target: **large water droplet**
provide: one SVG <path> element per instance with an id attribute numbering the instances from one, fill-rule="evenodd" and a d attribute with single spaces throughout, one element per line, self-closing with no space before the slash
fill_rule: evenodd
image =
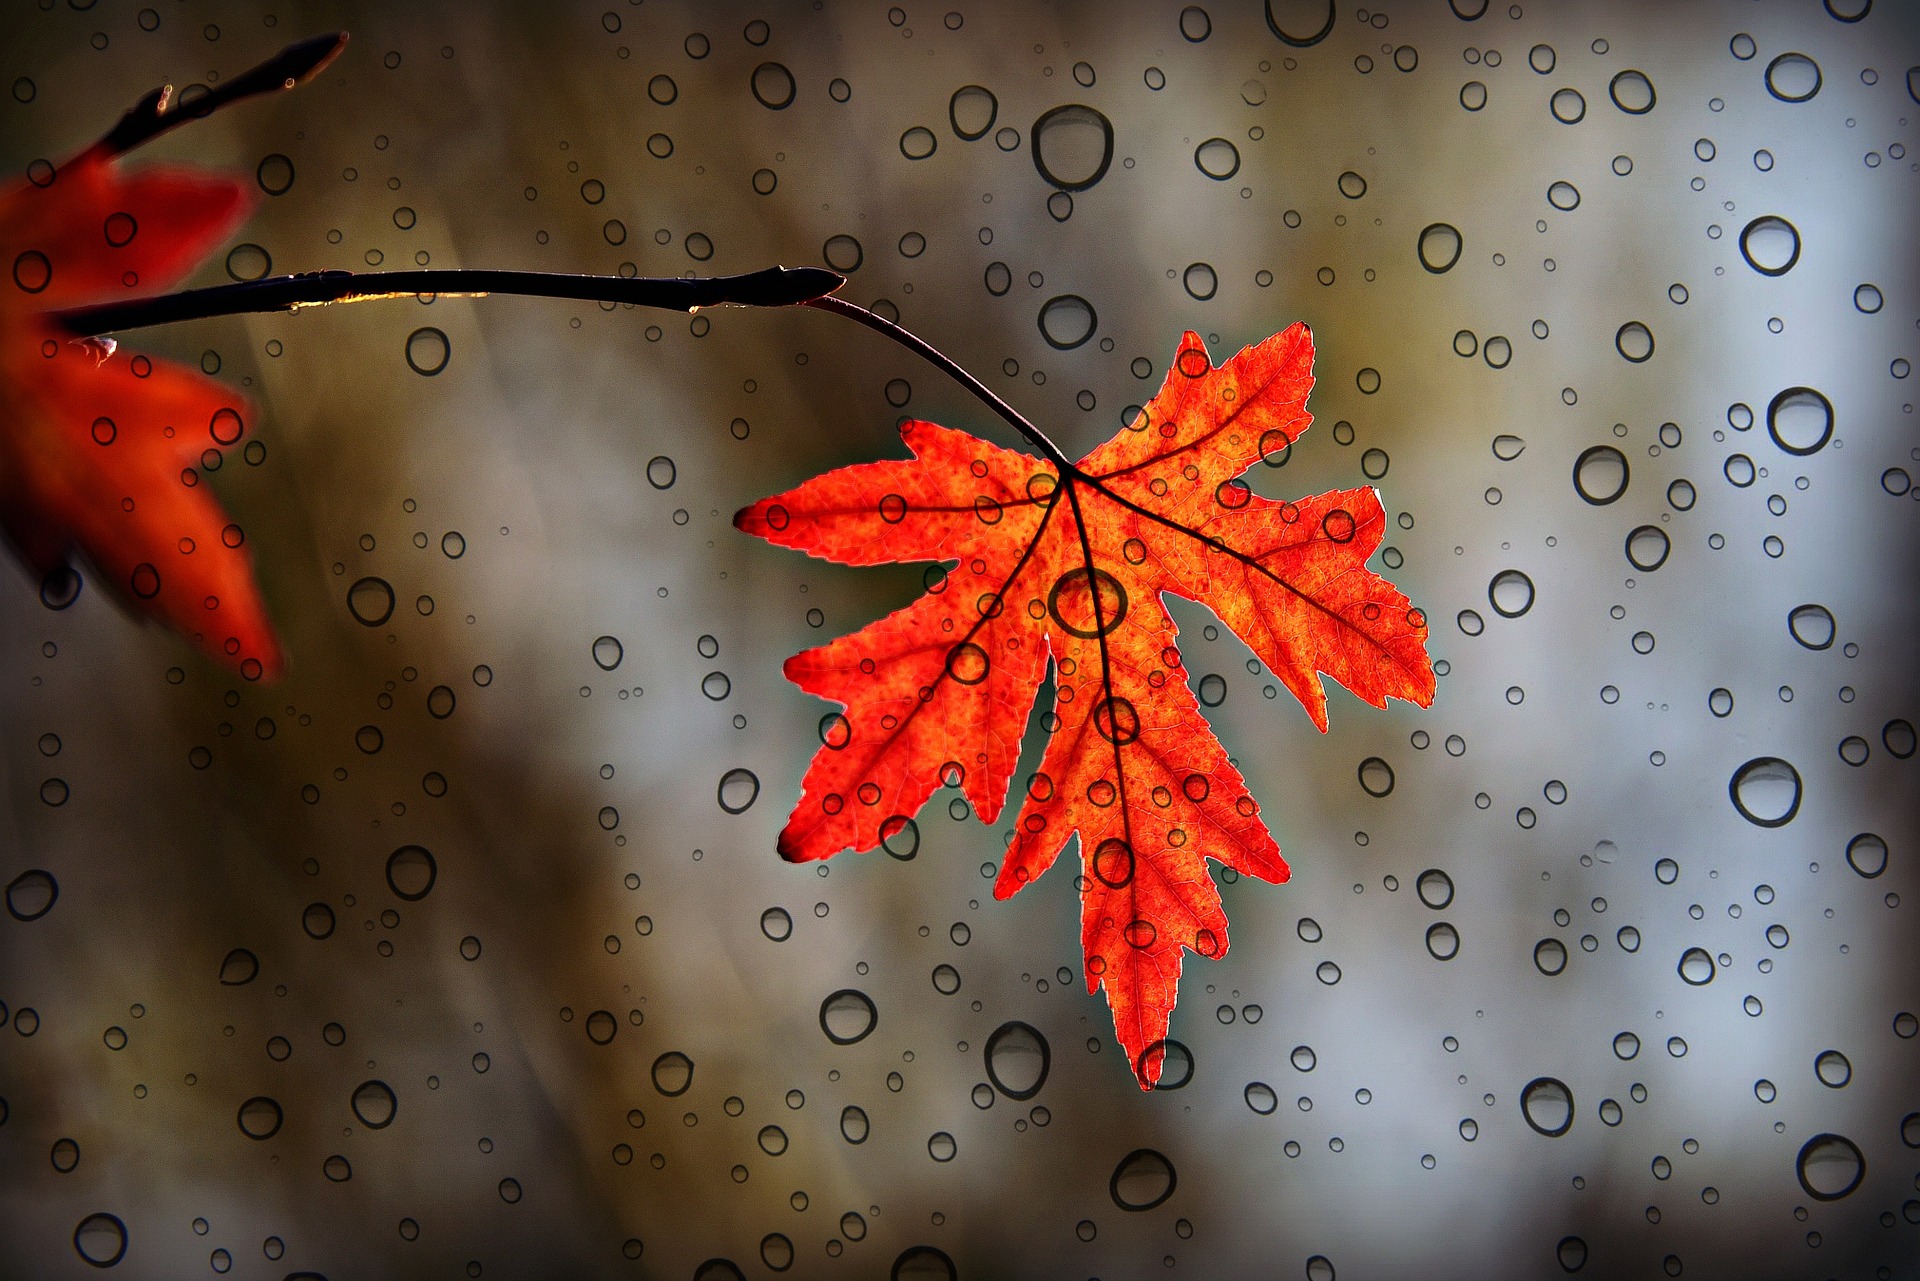
<path id="1" fill-rule="evenodd" d="M 843 1108 L 840 1118 L 839 1127 L 844 1140 L 850 1144 L 860 1144 L 866 1141 L 871 1131 L 870 1121 L 866 1112 L 858 1106 L 848 1105 Z"/>
<path id="2" fill-rule="evenodd" d="M 1711 955 L 1703 949 L 1696 947 L 1690 947 L 1681 956 L 1678 966 L 1678 973 L 1684 982 L 1693 986 L 1703 986 L 1711 982 L 1715 975 L 1715 966 Z"/>
<path id="3" fill-rule="evenodd" d="M 753 96 L 762 106 L 772 110 L 781 110 L 792 104 L 796 95 L 796 81 L 790 70 L 779 62 L 768 61 L 757 65 L 751 73 L 750 86 Z"/>
<path id="4" fill-rule="evenodd" d="M 443 331 L 434 327 L 420 327 L 410 334 L 405 345 L 405 359 L 414 372 L 426 376 L 433 376 L 443 372 L 450 360 L 450 341 Z"/>
<path id="5" fill-rule="evenodd" d="M 24 922 L 35 920 L 46 915 L 52 909 L 59 895 L 58 881 L 48 872 L 40 869 L 28 869 L 8 884 L 5 897 L 9 914 L 17 920 Z"/>
<path id="6" fill-rule="evenodd" d="M 426 897 L 433 887 L 437 876 L 437 864 L 432 854 L 422 846 L 410 844 L 397 848 L 389 857 L 386 867 L 386 878 L 392 893 L 406 901 L 417 901 Z"/>
<path id="7" fill-rule="evenodd" d="M 872 1032 L 877 1024 L 877 1010 L 872 1000 L 863 992 L 853 989 L 843 989 L 832 993 L 822 1002 L 819 1012 L 819 1024 L 827 1037 L 834 1045 L 850 1045 L 861 1041 Z"/>
<path id="8" fill-rule="evenodd" d="M 1459 261 L 1463 247 L 1463 237 L 1457 228 L 1445 221 L 1428 224 L 1420 233 L 1417 243 L 1417 253 L 1422 266 L 1431 273 L 1440 274 L 1447 272 Z"/>
<path id="9" fill-rule="evenodd" d="M 1573 471 L 1573 482 L 1580 497 L 1592 505 L 1607 505 L 1619 499 L 1626 491 L 1630 478 L 1630 468 L 1624 453 L 1611 445 L 1597 445 L 1584 450 L 1576 460 Z"/>
<path id="10" fill-rule="evenodd" d="M 1084 344 L 1093 337 L 1098 325 L 1097 315 L 1091 304 L 1079 295 L 1067 294 L 1053 297 L 1043 304 L 1038 314 L 1038 326 L 1043 339 L 1056 350 L 1072 350 Z"/>
<path id="11" fill-rule="evenodd" d="M 1770 828 L 1784 826 L 1796 815 L 1801 802 L 1802 782 L 1797 770 L 1785 760 L 1775 757 L 1760 757 L 1747 761 L 1737 769 L 1730 780 L 1729 791 L 1734 806 L 1742 816 L 1757 825 Z"/>
<path id="12" fill-rule="evenodd" d="M 362 1124 L 372 1129 L 386 1128 L 392 1123 L 397 1112 L 397 1098 L 391 1087 L 383 1080 L 373 1079 L 362 1083 L 353 1091 L 350 1101 L 351 1109 Z"/>
<path id="13" fill-rule="evenodd" d="M 1643 322 L 1635 320 L 1624 323 L 1617 330 L 1615 340 L 1616 349 L 1623 358 L 1633 363 L 1643 363 L 1650 359 L 1655 349 L 1655 340 L 1650 328 Z"/>
<path id="14" fill-rule="evenodd" d="M 1831 402 L 1817 389 L 1801 386 L 1786 389 L 1777 394 L 1770 403 L 1767 412 L 1768 429 L 1776 444 L 1785 451 L 1796 456 L 1810 455 L 1825 447 L 1833 435 L 1834 413 Z"/>
<path id="15" fill-rule="evenodd" d="M 1502 461 L 1513 461 L 1523 453 L 1526 446 L 1524 439 L 1511 434 L 1501 434 L 1494 438 L 1491 447 L 1495 456 Z"/>
<path id="16" fill-rule="evenodd" d="M 1117 1165 L 1110 1179 L 1110 1194 L 1116 1206 L 1126 1211 L 1146 1211 L 1161 1205 L 1172 1196 L 1177 1186 L 1177 1174 L 1171 1162 L 1161 1153 L 1153 1149 L 1141 1148 L 1128 1153 Z"/>
<path id="17" fill-rule="evenodd" d="M 1520 1100 L 1524 1118 L 1532 1129 L 1543 1136 L 1556 1137 L 1566 1134 L 1574 1121 L 1574 1101 L 1571 1091 L 1563 1081 L 1548 1077 L 1540 1077 L 1529 1082 L 1522 1089 Z"/>
<path id="18" fill-rule="evenodd" d="M 1335 0 L 1265 0 L 1265 17 L 1270 30 L 1286 45 L 1296 48 L 1310 47 L 1325 39 L 1332 31 L 1335 21 Z"/>
<path id="19" fill-rule="evenodd" d="M 1241 157 L 1233 142 L 1223 138 L 1215 137 L 1203 141 L 1195 150 L 1194 161 L 1197 168 L 1208 177 L 1217 181 L 1224 181 L 1233 177 L 1240 169 Z"/>
<path id="20" fill-rule="evenodd" d="M 651 1067 L 651 1078 L 657 1091 L 664 1096 L 674 1097 L 684 1094 L 691 1087 L 696 1064 L 685 1054 L 678 1051 L 669 1051 L 657 1056 Z"/>
<path id="21" fill-rule="evenodd" d="M 736 767 L 727 771 L 720 779 L 717 790 L 717 800 L 721 809 L 730 814 L 741 814 L 752 806 L 758 795 L 761 786 L 756 775 L 748 769 Z"/>
<path id="22" fill-rule="evenodd" d="M 1753 269 L 1766 276 L 1782 276 L 1796 264 L 1801 251 L 1800 237 L 1793 224 L 1777 215 L 1765 215 L 1751 220 L 1740 234 L 1739 245 L 1742 255 Z"/>
<path id="23" fill-rule="evenodd" d="M 1823 83 L 1820 68 L 1809 56 L 1797 52 L 1788 52 L 1775 57 L 1765 69 L 1764 82 L 1770 94 L 1780 101 L 1795 103 L 1808 101 L 1818 93 Z"/>
<path id="24" fill-rule="evenodd" d="M 1814 1065 L 1816 1077 L 1824 1086 L 1834 1089 L 1844 1088 L 1850 1083 L 1852 1071 L 1850 1060 L 1841 1052 L 1830 1049 L 1817 1054 Z"/>
<path id="25" fill-rule="evenodd" d="M 1527 613 L 1533 605 L 1535 597 L 1534 584 L 1528 575 L 1516 568 L 1500 571 L 1490 582 L 1488 592 L 1489 601 L 1495 612 L 1506 618 L 1517 618 Z"/>
<path id="26" fill-rule="evenodd" d="M 1858 1146 L 1845 1137 L 1830 1132 L 1812 1136 L 1801 1148 L 1796 1159 L 1796 1174 L 1803 1189 L 1816 1200 L 1829 1201 L 1841 1199 L 1856 1190 L 1864 1178 L 1866 1165 L 1864 1156 Z"/>
<path id="27" fill-rule="evenodd" d="M 1051 185 L 1068 192 L 1090 189 L 1103 178 L 1112 161 L 1114 141 L 1113 126 L 1104 114 L 1083 104 L 1066 104 L 1047 111 L 1036 120 L 1030 132 L 1033 161 L 1041 177 Z"/>
<path id="28" fill-rule="evenodd" d="M 1449 961 L 1457 955 L 1460 947 L 1460 937 L 1457 929 L 1452 924 L 1442 921 L 1428 927 L 1425 938 L 1425 945 L 1430 955 L 1436 960 Z"/>
<path id="29" fill-rule="evenodd" d="M 1791 637 L 1801 645 L 1811 650 L 1825 650 L 1833 645 L 1836 635 L 1836 622 L 1830 611 L 1819 603 L 1808 603 L 1796 607 L 1789 613 L 1788 624 Z"/>
<path id="30" fill-rule="evenodd" d="M 612 671 L 618 668 L 624 657 L 624 647 L 619 639 L 611 635 L 602 635 L 594 640 L 591 647 L 591 655 L 596 665 L 605 671 Z"/>
<path id="31" fill-rule="evenodd" d="M 1050 1046 L 1043 1034 L 1028 1024 L 1018 1021 L 1008 1021 L 997 1028 L 988 1038 L 984 1052 L 986 1070 L 991 1084 L 1009 1099 L 1023 1101 L 1035 1097 L 1044 1084 L 1050 1068 Z"/>
<path id="32" fill-rule="evenodd" d="M 1616 106 L 1623 112 L 1637 115 L 1649 113 L 1656 104 L 1657 96 L 1654 86 L 1645 73 L 1636 69 L 1628 69 L 1617 73 L 1609 83 L 1609 95 Z"/>
<path id="33" fill-rule="evenodd" d="M 1879 877 L 1886 869 L 1888 858 L 1888 846 L 1883 838 L 1873 833 L 1860 833 L 1850 841 L 1846 850 L 1846 857 L 1849 864 L 1860 876 L 1870 879 Z"/>
<path id="34" fill-rule="evenodd" d="M 1624 548 L 1626 557 L 1635 568 L 1644 572 L 1653 572 L 1663 565 L 1670 554 L 1671 546 L 1669 536 L 1657 525 L 1643 525 L 1635 528 L 1627 535 Z"/>
<path id="35" fill-rule="evenodd" d="M 238 1109 L 236 1118 L 239 1129 L 250 1138 L 264 1141 L 277 1133 L 283 1124 L 284 1114 L 280 1104 L 268 1096 L 255 1096 L 245 1100 Z"/>
<path id="36" fill-rule="evenodd" d="M 1454 883 L 1446 872 L 1437 868 L 1430 868 L 1421 872 L 1416 880 L 1416 893 L 1424 905 L 1435 910 L 1445 909 L 1453 901 L 1455 890 Z"/>
<path id="37" fill-rule="evenodd" d="M 889 1281 L 957 1281 L 958 1273 L 956 1266 L 950 1257 L 938 1248 L 930 1245 L 916 1245 L 904 1251 L 894 1260 L 889 1276 Z"/>
<path id="38" fill-rule="evenodd" d="M 978 140 L 990 132 L 997 118 L 998 100 L 991 91 L 980 85 L 966 85 L 956 90 L 950 98 L 949 109 L 950 124 L 956 136 L 967 141 Z"/>
<path id="39" fill-rule="evenodd" d="M 76 1251 L 84 1261 L 95 1267 L 104 1268 L 115 1266 L 124 1258 L 128 1247 L 128 1234 L 123 1220 L 109 1213 L 96 1212 L 81 1220 L 74 1230 L 73 1243 Z"/>
<path id="40" fill-rule="evenodd" d="M 349 588 L 347 602 L 351 614 L 360 623 L 369 627 L 381 626 L 391 617 L 395 604 L 395 594 L 390 584 L 382 578 L 367 576 L 356 581 Z"/>
<path id="41" fill-rule="evenodd" d="M 1249 1108 L 1258 1115 L 1271 1115 L 1277 1110 L 1278 1098 L 1276 1091 L 1268 1084 L 1256 1081 L 1248 1084 L 1244 1090 L 1244 1098 Z"/>
<path id="42" fill-rule="evenodd" d="M 244 948 L 234 948 L 223 958 L 217 979 L 222 985 L 239 986 L 249 983 L 259 974 L 259 963 L 257 957 L 251 950 Z"/>

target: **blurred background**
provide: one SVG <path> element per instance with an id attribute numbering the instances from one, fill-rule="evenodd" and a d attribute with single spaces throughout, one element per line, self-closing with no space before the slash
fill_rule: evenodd
<path id="1" fill-rule="evenodd" d="M 11 562 L 0 571 L 0 1276 L 80 1277 L 108 1258 L 135 1276 L 1082 1277 L 1912 1277 L 1920 1274 L 1920 936 L 1913 924 L 1919 434 L 1913 420 L 1920 10 L 1888 0 L 1694 3 L 1086 4 L 426 4 L 21 0 L 0 16 L 0 162 L 10 174 L 84 146 L 152 85 L 215 84 L 304 35 L 344 27 L 353 43 L 317 82 L 174 133 L 146 155 L 259 174 L 262 208 L 198 282 L 328 268 L 489 267 L 674 276 L 827 261 L 851 276 L 845 292 L 933 341 L 1079 455 L 1153 394 L 1186 327 L 1219 359 L 1298 320 L 1315 331 L 1314 429 L 1254 485 L 1279 498 L 1374 482 L 1393 523 L 1376 561 L 1433 619 L 1436 704 L 1376 711 L 1337 691 L 1324 737 L 1204 609 L 1175 604 L 1187 663 L 1295 872 L 1290 885 L 1226 884 L 1233 951 L 1187 964 L 1164 1088 L 1142 1094 L 1080 969 L 1076 893 L 1064 867 L 1005 904 L 989 894 L 1003 840 L 942 792 L 921 815 L 918 856 L 785 866 L 773 846 L 828 708 L 783 681 L 781 660 L 911 601 L 923 569 L 833 567 L 737 534 L 735 509 L 831 467 L 899 453 L 902 414 L 1018 442 L 930 366 L 841 319 L 810 311 L 683 314 L 524 299 L 405 301 L 175 325 L 129 338 L 249 388 L 265 455 L 232 454 L 209 482 L 245 528 L 292 665 L 277 686 L 242 684 L 89 587 L 60 613 Z M 1051 1068 L 1034 1096 L 986 1055 L 1007 1023 Z M 824 1035 L 823 1001 L 846 988 L 871 1000 L 872 1032 L 844 1046 Z M 1040 319 L 1064 296 L 1084 301 L 1085 341 Z"/>

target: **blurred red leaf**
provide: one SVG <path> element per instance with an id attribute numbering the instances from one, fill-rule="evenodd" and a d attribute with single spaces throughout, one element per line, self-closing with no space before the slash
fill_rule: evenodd
<path id="1" fill-rule="evenodd" d="M 1056 687 L 1041 768 L 1026 780 L 994 895 L 1005 899 L 1047 869 L 1072 833 L 1081 837 L 1082 937 L 1089 991 L 1105 988 L 1118 1036 L 1144 1089 L 1156 1082 L 1185 949 L 1213 958 L 1227 951 L 1227 921 L 1205 859 L 1274 883 L 1288 879 L 1288 864 L 1190 690 L 1163 591 L 1205 604 L 1234 630 L 1325 729 L 1324 672 L 1376 707 L 1392 696 L 1429 706 L 1435 691 L 1424 617 L 1388 582 L 1363 567 L 1383 535 L 1384 512 L 1371 486 L 1284 503 L 1255 495 L 1238 477 L 1260 459 L 1282 460 L 1307 426 L 1313 344 L 1298 324 L 1213 367 L 1197 334 L 1186 333 L 1159 394 L 1128 426 L 1068 470 L 926 421 L 901 426 L 913 459 L 847 466 L 738 512 L 735 525 L 764 539 L 849 565 L 928 560 L 952 566 L 917 602 L 852 634 L 788 659 L 784 672 L 804 689 L 846 708 L 825 718 L 800 800 L 778 840 L 782 856 L 798 862 L 917 839 L 913 818 L 938 785 L 960 787 L 985 823 L 1000 816 L 1038 689 L 1051 659 Z"/>
<path id="2" fill-rule="evenodd" d="M 111 342 L 74 338 L 49 317 L 59 309 L 163 290 L 180 282 L 243 221 L 254 203 L 248 184 L 234 177 L 174 165 L 125 171 L 104 143 L 0 196 L 0 312 L 0 525 L 23 561 L 42 578 L 60 573 L 78 549 L 122 601 L 180 633 L 213 657 L 253 679 L 278 672 L 282 657 L 253 576 L 244 536 L 201 481 L 202 456 L 237 444 L 252 413 L 241 394 L 188 368 L 142 355 L 115 354 Z"/>

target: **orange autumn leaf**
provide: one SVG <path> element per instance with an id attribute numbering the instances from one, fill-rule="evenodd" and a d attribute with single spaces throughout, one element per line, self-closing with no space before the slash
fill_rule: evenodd
<path id="1" fill-rule="evenodd" d="M 241 394 L 188 368 L 142 355 L 115 354 L 111 342 L 76 339 L 50 316 L 59 309 L 161 291 L 179 283 L 244 221 L 254 202 L 248 184 L 232 176 L 174 165 L 127 171 L 103 143 L 56 169 L 41 168 L 0 200 L 0 327 L 0 526 L 23 561 L 40 577 L 62 573 L 72 552 L 81 552 L 120 598 L 252 679 L 278 672 L 282 656 L 254 578 L 243 532 L 223 512 L 200 475 L 203 457 L 238 443 L 252 414 Z"/>
<path id="2" fill-rule="evenodd" d="M 1313 347 L 1306 327 L 1297 324 L 1213 367 L 1197 334 L 1185 333 L 1162 388 L 1140 416 L 1069 469 L 926 421 L 900 428 L 913 458 L 845 467 L 738 512 L 741 530 L 848 565 L 934 560 L 952 567 L 913 605 L 785 663 L 791 681 L 847 709 L 827 718 L 798 803 L 778 840 L 783 857 L 802 862 L 911 838 L 912 819 L 938 785 L 960 787 L 985 823 L 997 820 L 1008 794 L 1029 714 L 1050 661 L 1056 686 L 1042 765 L 1026 780 L 994 896 L 1005 899 L 1046 871 L 1072 834 L 1080 835 L 1083 947 L 1089 992 L 1104 988 L 1118 1035 L 1143 1089 L 1157 1081 L 1185 950 L 1216 958 L 1228 949 L 1227 920 L 1206 859 L 1273 883 L 1290 875 L 1270 830 L 1194 699 L 1163 592 L 1203 603 L 1237 633 L 1326 730 L 1325 673 L 1375 707 L 1391 696 L 1430 706 L 1435 690 L 1424 618 L 1393 585 L 1363 567 L 1383 536 L 1384 510 L 1371 486 L 1286 503 L 1257 496 L 1239 477 L 1258 460 L 1281 458 L 1307 428 Z"/>

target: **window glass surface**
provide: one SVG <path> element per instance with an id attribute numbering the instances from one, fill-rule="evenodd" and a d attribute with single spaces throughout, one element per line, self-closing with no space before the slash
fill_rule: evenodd
<path id="1" fill-rule="evenodd" d="M 789 865 L 774 846 L 832 708 L 786 681 L 782 661 L 911 603 L 926 565 L 838 566 L 736 531 L 735 510 L 839 466 L 901 455 L 905 417 L 1023 443 L 934 366 L 844 319 L 809 309 L 665 312 L 589 302 L 442 296 L 179 323 L 122 337 L 245 388 L 262 448 L 204 475 L 244 530 L 291 664 L 277 684 L 246 683 L 121 609 L 94 578 L 60 611 L 9 558 L 0 584 L 0 1274 L 79 1278 L 124 1245 L 117 1271 L 137 1276 L 1056 1277 L 1914 1277 L 1920 1240 L 1920 933 L 1914 925 L 1920 438 L 1914 419 L 1920 10 L 1894 0 L 1688 3 L 1098 4 L 426 4 L 38 1 L 0 16 L 0 160 L 9 176 L 82 147 L 155 84 L 213 86 L 304 35 L 349 28 L 347 53 L 311 85 L 224 112 L 149 148 L 159 158 L 257 174 L 260 208 L 191 284 L 322 269 L 489 268 L 674 276 L 826 262 L 849 276 L 842 293 L 931 341 L 1079 457 L 1116 432 L 1159 386 L 1186 329 L 1219 361 L 1299 320 L 1315 338 L 1314 428 L 1247 482 L 1273 499 L 1375 485 L 1389 525 L 1371 564 L 1428 614 L 1438 697 L 1377 710 L 1334 688 L 1323 735 L 1245 644 L 1203 606 L 1172 600 L 1186 670 L 1294 871 L 1287 885 L 1221 878 L 1232 950 L 1186 960 L 1161 1089 L 1140 1090 L 1081 957 L 1074 855 L 1009 901 L 992 897 L 1013 811 L 984 826 L 952 789 L 919 811 L 917 848 Z M 1038 768 L 1038 712 L 1016 777 Z"/>

